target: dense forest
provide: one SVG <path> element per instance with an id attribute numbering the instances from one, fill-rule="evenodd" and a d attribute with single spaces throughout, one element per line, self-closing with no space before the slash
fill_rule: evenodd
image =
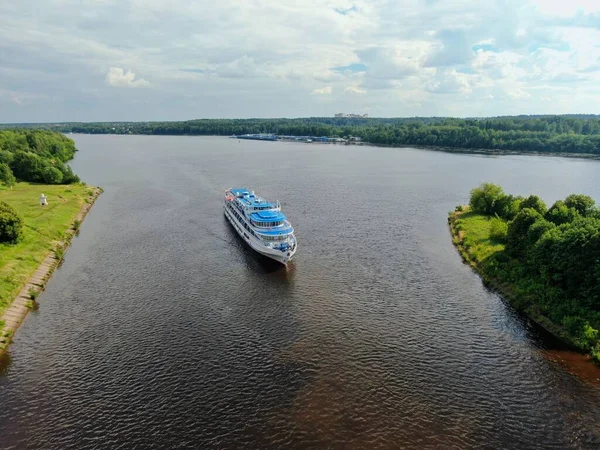
<path id="1" fill-rule="evenodd" d="M 59 132 L 29 129 L 5 129 L 0 131 L 0 182 L 11 187 L 18 180 L 51 184 L 69 184 L 79 182 L 79 178 L 75 175 L 66 162 L 73 158 L 76 151 L 74 142 Z"/>
<path id="2" fill-rule="evenodd" d="M 600 155 L 600 117 L 587 115 L 567 115 L 563 116 L 522 116 L 466 119 L 446 118 L 309 118 L 287 119 L 206 119 L 177 122 L 126 122 L 92 123 L 30 124 L 21 124 L 22 127 L 47 128 L 62 132 L 89 133 L 172 135 L 227 135 L 251 133 L 271 133 L 279 135 L 343 137 L 352 136 L 360 137 L 366 142 L 379 145 L 424 146 L 464 149 L 482 149 L 506 151 L 550 153 L 573 153 L 593 155 Z"/>
<path id="3" fill-rule="evenodd" d="M 517 306 L 523 309 L 546 318 L 563 330 L 578 347 L 589 352 L 600 362 L 600 342 L 598 332 L 600 328 L 600 209 L 591 197 L 580 194 L 569 195 L 566 199 L 557 201 L 549 209 L 537 195 L 524 198 L 505 194 L 500 186 L 486 183 L 470 192 L 470 212 L 488 217 L 489 223 L 488 245 L 501 244 L 501 251 L 497 251 L 477 262 L 477 266 L 487 278 L 509 284 L 513 292 L 517 294 Z"/>

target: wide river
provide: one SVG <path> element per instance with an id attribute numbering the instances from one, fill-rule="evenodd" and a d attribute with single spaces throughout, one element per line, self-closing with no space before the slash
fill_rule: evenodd
<path id="1" fill-rule="evenodd" d="M 179 137 L 74 135 L 79 152 L 72 165 L 83 180 L 106 189 L 83 224 L 62 265 L 39 298 L 40 306 L 17 332 L 0 377 L 0 448 L 384 448 L 598 448 L 600 444 L 600 384 L 594 381 L 599 372 L 568 352 L 559 351 L 496 295 L 486 289 L 453 248 L 446 221 L 448 211 L 468 201 L 469 190 L 484 181 L 499 183 L 512 194 L 538 193 L 549 203 L 572 193 L 586 193 L 600 200 L 600 163 L 596 161 L 532 156 L 480 156 L 411 149 L 245 141 L 214 137 Z M 242 185 L 269 199 L 280 200 L 295 228 L 300 248 L 287 270 L 265 261 L 243 244 L 222 215 L 223 190 Z"/>

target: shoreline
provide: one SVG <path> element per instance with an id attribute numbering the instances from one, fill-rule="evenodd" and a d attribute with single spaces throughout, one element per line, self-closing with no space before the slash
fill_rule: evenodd
<path id="1" fill-rule="evenodd" d="M 448 222 L 453 244 L 461 256 L 464 263 L 469 265 L 474 272 L 478 275 L 485 287 L 498 295 L 506 304 L 529 322 L 542 334 L 541 338 L 545 343 L 549 344 L 549 348 L 541 348 L 540 352 L 548 359 L 564 367 L 568 372 L 589 383 L 600 386 L 600 364 L 588 353 L 577 346 L 566 332 L 543 315 L 535 311 L 535 307 L 531 308 L 525 308 L 517 306 L 517 296 L 509 284 L 487 276 L 479 269 L 477 262 L 470 254 L 468 250 L 464 245 L 464 232 L 455 228 L 456 220 L 469 209 L 461 211 L 453 211 L 449 213 Z"/>
<path id="2" fill-rule="evenodd" d="M 360 143 L 344 144 L 345 143 L 312 142 L 308 144 L 316 144 L 364 146 L 370 146 L 378 148 L 404 148 L 467 155 L 490 156 L 526 156 L 549 157 L 572 158 L 587 160 L 600 161 L 600 155 L 596 154 L 580 153 L 550 152 L 515 150 L 490 149 L 486 148 L 469 148 L 427 145 L 393 144 L 383 144 L 373 143 L 366 141 L 361 141 Z M 153 134 L 131 133 L 86 133 L 78 132 L 69 134 L 76 135 L 99 135 L 122 136 L 154 136 L 175 137 L 179 136 L 188 137 L 218 137 L 229 138 L 229 135 L 209 134 Z M 291 140 L 280 139 L 272 142 L 298 142 Z M 64 131 L 63 134 L 68 135 Z"/>
<path id="3" fill-rule="evenodd" d="M 76 215 L 71 226 L 65 233 L 65 239 L 58 242 L 42 261 L 35 272 L 27 281 L 0 318 L 5 324 L 0 330 L 0 358 L 6 353 L 15 333 L 31 309 L 37 309 L 36 297 L 44 290 L 47 283 L 55 270 L 63 260 L 64 254 L 70 245 L 74 236 L 78 233 L 80 226 L 102 191 L 98 186 L 92 189 L 92 194 L 82 206 Z"/>

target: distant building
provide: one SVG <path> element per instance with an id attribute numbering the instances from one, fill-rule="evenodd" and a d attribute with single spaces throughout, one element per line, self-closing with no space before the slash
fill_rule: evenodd
<path id="1" fill-rule="evenodd" d="M 357 114 L 349 113 L 351 114 L 343 113 L 337 113 L 333 116 L 336 118 L 367 118 L 368 116 L 368 114 Z"/>

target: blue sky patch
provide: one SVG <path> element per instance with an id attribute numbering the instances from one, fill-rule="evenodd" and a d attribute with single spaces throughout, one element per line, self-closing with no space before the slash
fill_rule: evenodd
<path id="1" fill-rule="evenodd" d="M 351 6 L 351 7 L 347 9 L 335 8 L 334 9 L 335 12 L 342 15 L 346 15 L 357 10 L 356 6 L 354 5 Z"/>
<path id="2" fill-rule="evenodd" d="M 181 68 L 178 70 L 186 72 L 199 73 L 203 73 L 208 72 L 204 69 L 192 68 Z"/>
<path id="3" fill-rule="evenodd" d="M 472 51 L 476 52 L 480 50 L 487 52 L 499 53 L 500 52 L 498 48 L 491 44 L 477 44 L 472 46 Z"/>
<path id="4" fill-rule="evenodd" d="M 532 53 L 540 49 L 544 48 L 551 49 L 564 52 L 572 50 L 569 43 L 565 41 L 551 42 L 543 42 L 537 41 L 530 44 L 527 48 L 530 53 Z"/>
<path id="5" fill-rule="evenodd" d="M 456 72 L 466 74 L 473 74 L 477 73 L 475 70 L 469 67 L 463 67 L 456 69 Z"/>
<path id="6" fill-rule="evenodd" d="M 343 66 L 330 68 L 330 70 L 341 73 L 348 71 L 352 73 L 363 72 L 367 70 L 367 66 L 363 64 L 359 63 L 355 63 L 345 66 Z"/>

